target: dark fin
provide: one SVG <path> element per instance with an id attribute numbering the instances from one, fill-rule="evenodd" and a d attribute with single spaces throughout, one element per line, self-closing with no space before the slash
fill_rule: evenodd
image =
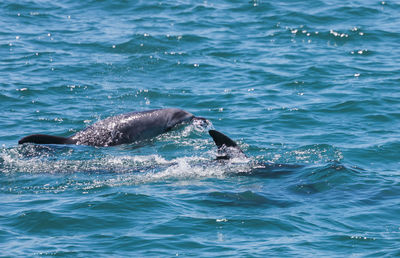
<path id="1" fill-rule="evenodd" d="M 28 143 L 43 144 L 73 144 L 76 142 L 75 141 L 69 138 L 56 136 L 47 135 L 37 134 L 33 134 L 35 135 L 30 135 L 25 137 L 20 140 L 19 140 L 18 144 Z"/>
<path id="2" fill-rule="evenodd" d="M 231 139 L 227 136 L 215 130 L 209 130 L 209 134 L 213 139 L 218 148 L 218 153 L 217 160 L 228 160 L 232 158 L 237 157 L 246 158 L 246 156 L 236 143 Z"/>
<path id="3" fill-rule="evenodd" d="M 220 148 L 224 145 L 227 147 L 237 147 L 237 146 L 236 142 L 235 142 L 227 136 L 222 133 L 215 130 L 209 130 L 209 133 L 210 135 L 213 139 L 218 148 Z"/>

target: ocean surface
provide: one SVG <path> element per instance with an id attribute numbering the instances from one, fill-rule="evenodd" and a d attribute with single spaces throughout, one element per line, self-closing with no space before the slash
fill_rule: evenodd
<path id="1" fill-rule="evenodd" d="M 400 44 L 400 3 L 396 1 L 361 0 L 211 1 L 138 1 L 109 0 L 93 1 L 2 0 L 0 7 L 0 256 L 147 257 L 193 256 L 198 257 L 303 257 L 400 256 Z M 233 138 L 248 157 L 216 162 L 217 149 L 207 131 L 189 123 L 148 142 L 109 147 L 18 144 L 20 138 L 33 133 L 69 136 L 101 119 L 117 114 L 168 107 L 177 107 L 208 119 L 214 128 Z"/>

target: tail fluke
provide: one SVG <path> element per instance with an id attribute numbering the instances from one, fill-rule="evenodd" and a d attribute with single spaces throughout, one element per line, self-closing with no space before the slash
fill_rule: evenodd
<path id="1" fill-rule="evenodd" d="M 217 159 L 230 159 L 236 157 L 246 157 L 242 150 L 238 147 L 237 143 L 222 133 L 215 130 L 209 130 L 209 134 L 213 139 L 218 148 L 218 154 Z"/>
<path id="2" fill-rule="evenodd" d="M 47 135 L 39 134 L 33 134 L 35 135 L 31 135 L 24 137 L 20 140 L 19 140 L 18 144 L 28 143 L 43 144 L 73 144 L 76 142 L 75 141 L 69 138 L 56 136 Z"/>

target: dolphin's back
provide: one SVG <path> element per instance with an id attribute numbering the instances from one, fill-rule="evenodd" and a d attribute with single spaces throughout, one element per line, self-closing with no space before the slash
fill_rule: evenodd
<path id="1" fill-rule="evenodd" d="M 133 112 L 110 117 L 97 122 L 83 130 L 70 137 L 76 144 L 98 146 L 110 146 L 138 141 L 148 139 L 154 137 L 167 131 L 178 124 L 190 121 L 194 116 L 190 113 L 183 110 L 172 108 L 167 109 L 161 109 L 138 112 Z"/>
<path id="2" fill-rule="evenodd" d="M 175 126 L 182 123 L 191 121 L 195 115 L 180 109 L 174 108 L 168 108 L 166 109 L 161 109 L 138 112 L 134 112 L 118 115 L 101 120 L 68 138 L 48 135 L 35 134 L 24 137 L 19 142 L 19 144 L 27 143 L 48 144 L 72 144 L 98 146 L 110 146 L 143 140 L 151 138 L 168 131 Z"/>

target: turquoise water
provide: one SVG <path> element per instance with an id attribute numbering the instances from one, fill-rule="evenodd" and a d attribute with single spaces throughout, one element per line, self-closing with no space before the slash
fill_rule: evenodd
<path id="1" fill-rule="evenodd" d="M 182 256 L 255 256 L 399 256 L 400 226 L 399 130 L 400 124 L 400 47 L 400 4 L 396 1 L 248 1 L 59 1 L 0 1 L 0 252 L 5 256 Z M 117 114 L 166 107 L 177 107 L 209 119 L 215 128 L 235 139 L 249 158 L 222 163 L 214 161 L 217 151 L 207 132 L 189 125 L 160 136 L 144 146 L 126 145 L 111 147 L 17 145 L 19 138 L 34 133 L 68 136 L 99 120 Z"/>

